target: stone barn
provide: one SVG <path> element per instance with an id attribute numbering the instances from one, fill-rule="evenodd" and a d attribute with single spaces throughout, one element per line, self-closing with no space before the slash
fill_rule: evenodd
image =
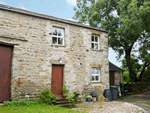
<path id="1" fill-rule="evenodd" d="M 115 85 L 113 84 L 120 86 L 120 83 L 123 83 L 123 72 L 124 70 L 120 68 L 113 64 L 114 63 L 109 62 L 109 76 L 110 80 L 108 81 L 110 81 L 110 85 Z"/>
<path id="2" fill-rule="evenodd" d="M 52 93 L 58 95 L 62 95 L 61 88 L 65 85 L 70 92 L 74 91 L 80 93 L 80 98 L 85 97 L 86 93 L 90 92 L 92 90 L 97 86 L 103 90 L 109 88 L 109 71 L 108 48 L 108 32 L 95 28 L 76 22 L 50 16 L 29 11 L 8 6 L 4 5 L 0 5 L 0 90 L 0 102 L 12 99 L 18 99 L 23 98 L 26 96 L 33 97 L 37 98 L 40 93 L 46 89 L 51 89 Z"/>

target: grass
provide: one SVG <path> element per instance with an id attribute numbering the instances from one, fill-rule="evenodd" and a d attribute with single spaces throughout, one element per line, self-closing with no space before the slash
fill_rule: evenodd
<path id="1" fill-rule="evenodd" d="M 146 102 L 146 105 L 147 103 L 150 107 L 150 102 Z"/>
<path id="2" fill-rule="evenodd" d="M 39 104 L 37 105 L 23 106 L 1 106 L 0 109 L 0 113 L 82 113 L 84 112 L 72 110 L 68 108 L 65 108 L 57 106 L 51 105 Z"/>
<path id="3" fill-rule="evenodd" d="M 104 108 L 101 106 L 97 107 L 100 108 Z"/>

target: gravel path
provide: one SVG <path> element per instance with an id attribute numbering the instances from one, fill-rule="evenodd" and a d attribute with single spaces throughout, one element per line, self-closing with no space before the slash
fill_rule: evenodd
<path id="1" fill-rule="evenodd" d="M 75 108 L 71 108 L 74 110 L 86 111 L 86 113 L 148 113 L 142 108 L 137 106 L 126 102 L 112 101 L 110 102 L 84 102 L 77 104 L 77 107 Z M 102 106 L 102 108 L 98 108 L 101 106 Z"/>
<path id="2" fill-rule="evenodd" d="M 145 103 L 150 102 L 150 99 L 140 97 L 132 95 L 132 96 L 125 97 L 121 99 L 117 99 L 117 101 L 126 102 L 133 104 L 142 108 L 146 111 L 148 112 L 146 113 L 150 113 L 150 105 L 149 105 Z"/>
<path id="3" fill-rule="evenodd" d="M 146 111 L 148 112 L 146 113 L 150 113 L 150 106 L 144 103 L 133 103 L 133 104 L 138 106 L 142 108 Z"/>

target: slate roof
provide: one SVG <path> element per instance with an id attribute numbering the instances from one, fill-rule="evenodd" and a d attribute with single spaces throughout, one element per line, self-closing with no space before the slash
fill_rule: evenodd
<path id="1" fill-rule="evenodd" d="M 87 25 L 77 22 L 65 19 L 55 17 L 47 15 L 34 12 L 26 10 L 13 7 L 6 5 L 0 4 L 0 9 L 14 12 L 18 13 L 32 16 L 42 18 L 51 20 L 59 22 L 68 24 L 82 27 L 95 30 L 103 32 L 108 33 L 107 31 L 98 29 L 98 28 L 91 27 Z"/>
<path id="2" fill-rule="evenodd" d="M 124 71 L 124 70 L 120 68 L 113 64 L 114 63 L 109 62 L 109 70 L 112 71 Z"/>

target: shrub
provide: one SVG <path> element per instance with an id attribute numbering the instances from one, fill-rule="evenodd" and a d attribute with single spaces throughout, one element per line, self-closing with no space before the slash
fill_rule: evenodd
<path id="1" fill-rule="evenodd" d="M 40 103 L 37 101 L 32 101 L 24 99 L 22 99 L 18 100 L 6 101 L 4 101 L 4 106 L 25 106 L 34 105 Z"/>
<path id="2" fill-rule="evenodd" d="M 72 90 L 71 96 L 68 96 L 67 98 L 68 100 L 73 102 L 75 99 L 74 100 L 75 95 L 73 91 Z"/>
<path id="3" fill-rule="evenodd" d="M 65 85 L 64 87 L 61 88 L 63 89 L 61 89 L 63 93 L 63 94 L 67 94 L 69 91 L 66 87 Z"/>
<path id="4" fill-rule="evenodd" d="M 45 103 L 51 105 L 55 103 L 56 99 L 54 94 L 51 94 L 53 93 L 49 90 L 47 89 L 40 94 L 40 99 L 42 103 Z"/>
<path id="5" fill-rule="evenodd" d="M 78 97 L 80 94 L 76 92 L 74 92 L 75 96 L 74 97 L 74 101 L 77 102 Z"/>

